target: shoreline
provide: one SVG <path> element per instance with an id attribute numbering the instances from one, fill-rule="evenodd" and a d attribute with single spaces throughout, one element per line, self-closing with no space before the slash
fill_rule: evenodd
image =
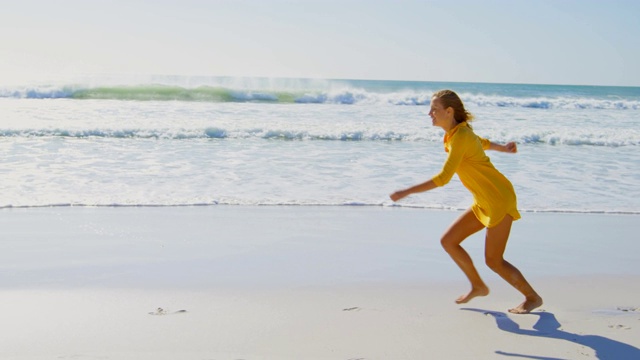
<path id="1" fill-rule="evenodd" d="M 398 204 L 381 203 L 377 204 L 355 203 L 331 204 L 302 204 L 288 203 L 284 204 L 272 203 L 256 204 L 222 203 L 214 202 L 210 203 L 173 204 L 169 205 L 163 204 L 75 204 L 68 203 L 37 205 L 10 205 L 0 206 L 0 211 L 40 209 L 75 208 L 86 208 L 90 209 L 109 208 L 188 208 L 211 207 L 236 207 L 259 208 L 263 207 L 270 208 L 370 208 L 379 208 L 433 211 L 454 212 L 461 212 L 466 210 L 466 208 L 448 208 L 433 206 Z M 640 215 L 640 211 L 612 210 L 581 210 L 559 209 L 518 209 L 519 212 L 529 214 L 573 214 L 596 215 L 627 215 L 631 216 Z"/>
<path id="2" fill-rule="evenodd" d="M 74 207 L 0 210 L 0 228 L 4 230 L 0 262 L 5 269 L 5 275 L 0 275 L 0 284 L 21 286 L 55 284 L 69 286 L 89 284 L 146 286 L 153 283 L 163 288 L 172 284 L 214 285 L 245 284 L 331 284 L 370 282 L 399 282 L 464 281 L 464 277 L 439 244 L 441 234 L 460 212 L 392 207 L 322 207 L 206 206 L 208 207 L 100 208 Z M 640 245 L 636 240 L 637 224 L 636 216 L 605 214 L 573 214 L 528 213 L 514 223 L 505 256 L 529 278 L 545 276 L 616 274 L 623 275 L 639 275 Z M 492 281 L 502 281 L 483 264 L 484 234 L 481 230 L 462 243 L 475 262 L 481 275 Z M 215 278 L 215 274 L 225 274 L 225 278 Z"/>

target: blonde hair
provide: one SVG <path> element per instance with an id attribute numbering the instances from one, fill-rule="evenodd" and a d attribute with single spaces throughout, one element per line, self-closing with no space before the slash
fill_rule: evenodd
<path id="1" fill-rule="evenodd" d="M 453 108 L 454 112 L 454 118 L 457 123 L 468 122 L 472 121 L 474 117 L 471 113 L 466 110 L 462 101 L 458 95 L 454 91 L 450 90 L 442 90 L 435 92 L 431 99 L 438 99 L 442 105 L 445 109 L 449 107 Z"/>

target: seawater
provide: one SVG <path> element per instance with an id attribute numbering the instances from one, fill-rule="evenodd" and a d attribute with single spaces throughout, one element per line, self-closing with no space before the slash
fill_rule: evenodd
<path id="1" fill-rule="evenodd" d="M 471 196 L 455 177 L 447 186 L 392 204 L 387 195 L 395 190 L 427 180 L 439 171 L 446 158 L 442 143 L 443 130 L 432 127 L 428 112 L 432 92 L 446 87 L 457 91 L 476 119 L 472 124 L 477 134 L 498 142 L 516 141 L 518 154 L 487 152 L 495 166 L 514 183 L 521 211 L 594 212 L 640 214 L 640 87 L 618 87 L 378 81 L 156 76 L 145 78 L 95 78 L 50 84 L 0 85 L 0 207 L 83 206 L 296 205 L 355 206 L 404 206 L 443 209 L 465 209 L 471 202 Z"/>

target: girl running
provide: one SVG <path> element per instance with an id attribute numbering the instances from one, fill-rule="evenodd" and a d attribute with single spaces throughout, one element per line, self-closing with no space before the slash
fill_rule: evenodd
<path id="1" fill-rule="evenodd" d="M 511 153 L 517 153 L 516 143 L 511 142 L 504 145 L 495 143 L 476 135 L 468 123 L 473 117 L 464 107 L 463 103 L 456 93 L 450 90 L 442 90 L 433 94 L 429 115 L 434 126 L 440 127 L 445 131 L 444 144 L 448 157 L 441 172 L 428 181 L 391 194 L 391 200 L 397 201 L 409 195 L 427 191 L 447 184 L 455 173 L 459 176 L 461 183 L 472 193 L 474 200 L 472 206 L 453 222 L 441 238 L 442 246 L 466 275 L 471 284 L 471 291 L 455 300 L 459 304 L 466 303 L 475 297 L 489 295 L 489 289 L 479 275 L 470 257 L 460 244 L 471 235 L 486 227 L 485 248 L 485 262 L 491 269 L 524 295 L 525 301 L 508 312 L 519 314 L 525 314 L 542 305 L 542 299 L 526 280 L 519 270 L 503 258 L 513 220 L 520 219 L 515 192 L 509 180 L 494 167 L 484 150 L 493 150 Z"/>

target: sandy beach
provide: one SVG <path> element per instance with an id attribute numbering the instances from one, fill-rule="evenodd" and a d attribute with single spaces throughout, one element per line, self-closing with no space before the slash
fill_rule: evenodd
<path id="1" fill-rule="evenodd" d="M 640 46 L 640 1 L 269 1 L 77 1 L 5 1 L 0 12 L 0 299 L 0 360 L 640 360 Z M 528 296 L 528 300 L 485 264 L 485 230 L 462 242 L 478 269 L 480 282 L 455 242 L 480 225 L 466 211 L 472 205 L 480 223 L 499 226 L 490 232 L 487 261 Z M 474 288 L 440 243 L 448 228 L 444 243 L 473 281 Z M 531 286 L 499 258 L 507 238 L 505 259 L 519 269 Z M 501 213 L 517 218 L 522 215 L 509 229 Z"/>
<path id="2" fill-rule="evenodd" d="M 520 295 L 482 264 L 483 236 L 478 234 L 464 242 L 493 293 L 461 306 L 452 301 L 469 288 L 466 280 L 439 245 L 439 235 L 458 212 L 386 207 L 289 207 L 211 206 L 207 207 L 61 207 L 0 210 L 0 320 L 0 359 L 521 359 L 640 359 L 640 245 L 637 241 L 637 216 L 600 214 L 523 213 L 523 219 L 515 223 L 505 258 L 518 266 L 544 298 L 546 304 L 530 315 L 513 315 L 505 311 L 521 302 Z"/>

